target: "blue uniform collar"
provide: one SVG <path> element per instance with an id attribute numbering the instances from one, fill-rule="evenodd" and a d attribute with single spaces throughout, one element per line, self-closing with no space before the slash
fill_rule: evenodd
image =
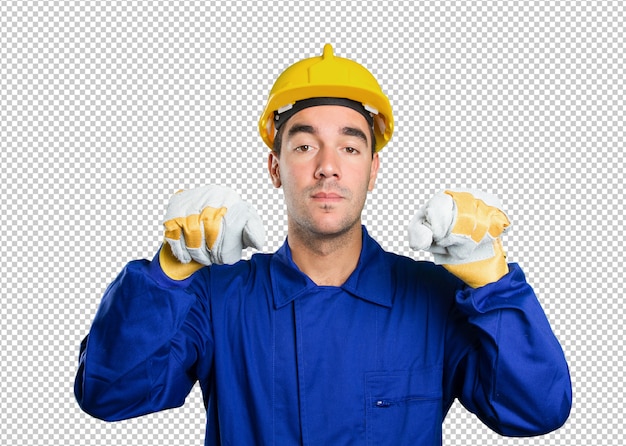
<path id="1" fill-rule="evenodd" d="M 365 227 L 363 225 L 363 241 L 361 254 L 355 270 L 340 288 L 355 297 L 383 306 L 390 307 L 392 303 L 393 289 L 390 264 L 385 259 L 385 253 L 376 241 L 369 236 Z M 283 245 L 272 258 L 270 266 L 270 274 L 275 308 L 279 308 L 287 304 L 310 291 L 319 288 L 309 277 L 302 273 L 292 259 L 292 253 L 286 240 Z"/>

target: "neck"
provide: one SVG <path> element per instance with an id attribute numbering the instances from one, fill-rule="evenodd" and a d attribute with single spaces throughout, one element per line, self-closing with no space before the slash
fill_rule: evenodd
<path id="1" fill-rule="evenodd" d="M 362 248 L 362 228 L 359 224 L 344 233 L 331 235 L 320 235 L 304 234 L 292 227 L 288 228 L 288 241 L 294 263 L 315 283 L 320 286 L 342 286 L 356 268 Z"/>

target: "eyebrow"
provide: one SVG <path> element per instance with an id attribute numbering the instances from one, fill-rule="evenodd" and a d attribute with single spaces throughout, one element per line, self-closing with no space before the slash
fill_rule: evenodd
<path id="1" fill-rule="evenodd" d="M 361 130 L 357 128 L 351 127 L 346 127 L 342 128 L 342 134 L 343 134 L 347 136 L 353 136 L 358 137 L 358 138 L 363 140 L 363 142 L 367 143 L 367 137 L 365 133 Z"/>
<path id="2" fill-rule="evenodd" d="M 296 134 L 301 133 L 313 134 L 314 136 L 317 132 L 313 126 L 304 124 L 296 124 L 288 129 L 288 136 L 290 137 Z M 367 137 L 365 133 L 361 130 L 354 127 L 350 127 L 346 126 L 341 129 L 341 134 L 348 136 L 354 136 L 360 139 L 367 144 Z"/>
<path id="3" fill-rule="evenodd" d="M 300 133 L 315 134 L 316 132 L 315 128 L 313 126 L 300 124 L 295 124 L 295 125 L 288 129 L 288 136 L 290 137 L 296 134 Z"/>

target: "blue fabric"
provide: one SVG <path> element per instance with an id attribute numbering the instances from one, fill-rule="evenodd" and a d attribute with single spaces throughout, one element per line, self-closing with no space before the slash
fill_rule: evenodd
<path id="1" fill-rule="evenodd" d="M 571 385 L 565 357 L 533 292 L 518 265 L 510 264 L 510 273 L 497 282 L 478 289 L 468 288 L 439 266 L 386 252 L 364 231 L 363 248 L 357 268 L 342 287 L 318 287 L 294 265 L 287 242 L 274 254 L 259 254 L 233 265 L 204 268 L 182 283 L 170 280 L 161 272 L 158 260 L 130 262 L 106 291 L 87 338 L 82 343 L 74 394 L 84 411 L 104 420 L 118 420 L 182 405 L 195 382 L 200 381 L 207 410 L 206 445 L 228 444 L 307 445 L 441 445 L 441 423 L 455 398 L 491 428 L 504 435 L 521 436 L 542 434 L 562 426 L 571 407 Z"/>

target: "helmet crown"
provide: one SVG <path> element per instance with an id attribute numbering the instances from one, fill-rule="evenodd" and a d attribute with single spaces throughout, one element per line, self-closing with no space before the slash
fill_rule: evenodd
<path id="1" fill-rule="evenodd" d="M 393 117 L 389 100 L 372 74 L 363 66 L 356 62 L 346 58 L 336 57 L 331 44 L 325 44 L 322 55 L 301 60 L 295 63 L 282 72 L 276 80 L 270 92 L 265 109 L 259 121 L 259 130 L 262 138 L 268 147 L 272 148 L 275 134 L 274 121 L 274 113 L 279 110 L 291 107 L 295 102 L 306 99 L 321 97 L 345 98 L 362 103 L 364 107 L 374 115 L 374 133 L 376 137 L 376 151 L 381 150 L 391 137 L 393 130 Z"/>

